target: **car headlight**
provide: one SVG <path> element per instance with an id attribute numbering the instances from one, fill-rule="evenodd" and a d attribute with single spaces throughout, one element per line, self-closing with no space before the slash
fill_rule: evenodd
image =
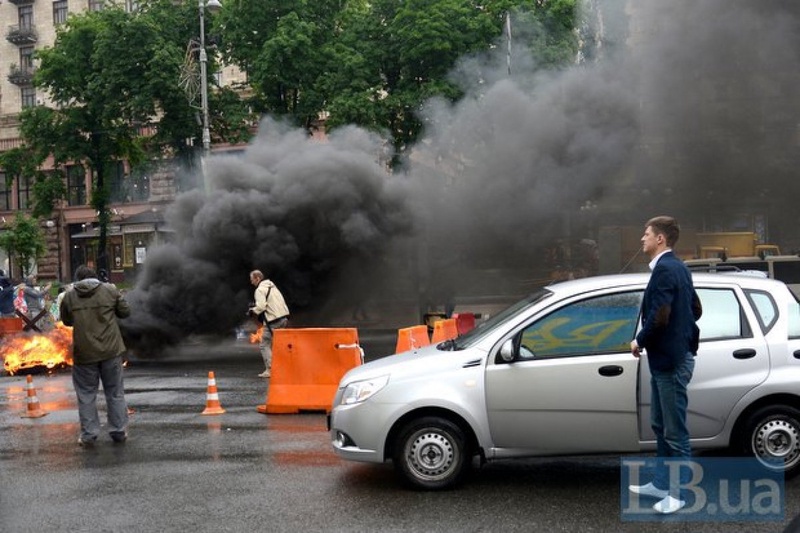
<path id="1" fill-rule="evenodd" d="M 389 382 L 389 375 L 385 375 L 367 380 L 353 382 L 347 385 L 343 393 L 341 403 L 344 405 L 350 405 L 362 402 L 366 400 L 382 389 Z"/>

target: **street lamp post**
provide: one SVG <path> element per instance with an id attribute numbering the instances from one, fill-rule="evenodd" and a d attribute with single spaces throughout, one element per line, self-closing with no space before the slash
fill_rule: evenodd
<path id="1" fill-rule="evenodd" d="M 207 10 L 212 13 L 217 12 L 222 7 L 219 0 L 199 0 L 200 38 L 199 58 L 200 66 L 201 100 L 202 126 L 203 161 L 210 155 L 210 140 L 209 119 L 208 96 L 207 71 L 207 56 L 205 38 L 205 11 Z"/>

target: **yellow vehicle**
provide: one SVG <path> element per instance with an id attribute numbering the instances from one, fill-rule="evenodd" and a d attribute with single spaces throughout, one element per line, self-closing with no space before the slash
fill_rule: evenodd
<path id="1" fill-rule="evenodd" d="M 762 258 L 781 255 L 780 247 L 773 244 L 759 244 L 755 232 L 715 232 L 713 233 L 698 233 L 694 236 L 697 252 L 696 257 L 700 259 L 716 258 L 749 257 L 757 257 Z"/>
<path id="2" fill-rule="evenodd" d="M 788 264 L 779 266 L 778 271 L 783 271 L 785 267 L 791 270 L 800 259 L 796 256 L 783 256 L 778 245 L 758 242 L 758 235 L 754 232 L 697 232 L 690 228 L 682 231 L 674 252 L 688 264 L 694 262 L 708 265 L 711 260 L 719 262 L 762 262 L 766 259 L 777 258 Z M 599 273 L 604 274 L 609 273 L 647 271 L 648 258 L 641 251 L 641 241 L 642 228 L 633 226 L 604 226 L 599 229 Z M 757 270 L 767 271 L 771 268 L 764 263 Z M 769 276 L 784 280 L 785 276 Z"/>

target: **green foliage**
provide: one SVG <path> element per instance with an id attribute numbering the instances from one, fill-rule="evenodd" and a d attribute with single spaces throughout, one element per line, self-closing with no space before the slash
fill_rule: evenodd
<path id="1" fill-rule="evenodd" d="M 18 176 L 29 176 L 36 172 L 37 165 L 28 148 L 24 147 L 18 147 L 7 151 L 0 153 L 0 168 L 4 169 L 6 173 L 6 180 L 9 185 L 13 182 L 14 178 Z"/>
<path id="2" fill-rule="evenodd" d="M 44 235 L 36 219 L 18 212 L 11 224 L 0 235 L 0 245 L 7 253 L 9 257 L 14 258 L 21 269 L 24 276 L 30 273 L 35 261 L 42 257 L 46 251 L 46 243 Z"/>
<path id="3" fill-rule="evenodd" d="M 63 174 L 59 171 L 50 173 L 37 172 L 35 181 L 33 187 L 33 196 L 35 200 L 31 213 L 34 218 L 41 218 L 49 216 L 53 211 L 58 200 L 64 198 L 66 194 L 66 188 Z"/>
<path id="4" fill-rule="evenodd" d="M 343 3 L 339 0 L 284 0 L 267 2 L 227 2 L 214 22 L 223 41 L 220 50 L 228 61 L 238 65 L 247 72 L 256 96 L 253 102 L 257 111 L 283 115 L 308 128 L 324 108 L 324 97 L 318 86 L 319 77 L 331 67 L 327 51 L 335 36 L 334 27 L 336 16 Z"/>
<path id="5" fill-rule="evenodd" d="M 573 62 L 578 50 L 578 42 L 576 37 L 575 28 L 578 23 L 578 7 L 575 0 L 552 0 L 545 2 L 536 2 L 526 10 L 516 10 L 516 19 L 527 29 L 521 36 L 531 49 L 531 53 L 540 68 L 554 69 L 562 67 Z"/>
<path id="6" fill-rule="evenodd" d="M 307 0 L 241 1 L 229 0 L 220 14 L 205 19 L 213 22 L 213 31 L 208 31 L 209 73 L 214 73 L 214 43 L 224 59 L 245 69 L 253 91 L 246 102 L 230 89 L 217 88 L 209 93 L 212 142 L 248 140 L 255 115 L 267 113 L 288 117 L 300 126 L 311 127 L 322 111 L 329 113 L 328 128 L 354 123 L 388 136 L 394 144 L 397 164 L 405 150 L 424 130 L 418 113 L 425 101 L 433 96 L 456 102 L 463 92 L 448 76 L 461 57 L 489 52 L 502 41 L 507 12 L 527 30 L 516 33 L 520 48 L 527 46 L 540 68 L 557 68 L 574 60 L 577 49 L 575 0 Z M 56 169 L 75 161 L 87 162 L 95 181 L 91 203 L 100 214 L 101 242 L 104 238 L 107 200 L 106 165 L 124 158 L 134 167 L 144 160 L 166 154 L 185 158 L 189 150 L 185 138 L 201 138 L 196 107 L 190 106 L 179 84 L 189 42 L 198 36 L 198 3 L 167 0 L 140 0 L 137 12 L 127 13 L 115 3 L 108 3 L 106 9 L 73 15 L 58 30 L 54 46 L 38 51 L 39 65 L 33 82 L 57 103 L 55 110 L 37 105 L 21 113 L 21 133 L 25 146 L 2 156 L 0 162 L 10 176 L 33 176 L 38 166 L 52 155 Z M 45 213 L 63 193 L 49 176 L 34 186 L 35 213 Z M 140 128 L 158 120 L 154 136 L 142 137 Z"/>
<path id="7" fill-rule="evenodd" d="M 99 212 L 100 250 L 104 250 L 108 215 L 109 185 L 106 178 L 110 165 L 117 160 L 128 160 L 133 167 L 150 158 L 183 153 L 187 150 L 185 138 L 200 138 L 201 131 L 192 108 L 179 84 L 187 46 L 197 33 L 197 4 L 190 2 L 175 3 L 171 0 L 142 0 L 134 13 L 128 13 L 118 6 L 109 4 L 102 11 L 89 11 L 69 17 L 66 23 L 58 28 L 54 46 L 37 51 L 39 63 L 33 83 L 49 94 L 57 106 L 53 109 L 42 106 L 31 107 L 22 113 L 20 130 L 28 166 L 19 165 L 17 175 L 29 176 L 51 155 L 56 169 L 69 162 L 81 161 L 88 165 L 95 180 L 90 204 Z M 57 186 L 54 179 L 37 180 L 34 190 L 35 213 L 47 213 L 64 191 Z M 244 115 L 237 112 L 236 104 L 227 92 L 224 97 L 226 114 L 225 131 L 235 132 L 237 141 L 243 135 L 233 122 Z M 157 120 L 158 125 L 154 135 L 142 138 L 141 128 Z"/>
<path id="8" fill-rule="evenodd" d="M 334 1 L 283 0 L 271 2 L 228 2 L 216 21 L 219 33 L 225 37 L 222 50 L 227 60 L 247 70 L 256 93 L 258 111 L 291 117 L 299 125 L 309 125 L 321 110 L 329 113 L 328 128 L 357 124 L 391 137 L 398 155 L 421 134 L 424 127 L 417 114 L 426 99 L 440 96 L 453 102 L 462 96 L 461 90 L 447 77 L 461 57 L 491 50 L 503 36 L 505 16 L 509 12 L 531 30 L 521 33 L 519 46 L 527 46 L 540 68 L 557 68 L 572 61 L 577 51 L 575 0 L 405 0 L 364 0 Z"/>
<path id="9" fill-rule="evenodd" d="M 209 106 L 212 111 L 212 121 L 216 136 L 230 143 L 234 144 L 247 142 L 252 136 L 251 132 L 256 123 L 247 102 L 243 100 L 235 90 L 227 87 L 220 87 L 209 95 Z"/>

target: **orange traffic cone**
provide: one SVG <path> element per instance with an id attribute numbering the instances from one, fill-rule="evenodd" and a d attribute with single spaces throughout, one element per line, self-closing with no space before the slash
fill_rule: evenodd
<path id="1" fill-rule="evenodd" d="M 214 372 L 210 371 L 208 374 L 208 379 L 207 396 L 206 407 L 202 414 L 203 415 L 223 414 L 226 410 L 221 407 L 217 390 Z"/>
<path id="2" fill-rule="evenodd" d="M 26 412 L 21 415 L 21 417 L 32 418 L 36 418 L 45 416 L 48 413 L 41 409 L 39 403 L 35 388 L 33 385 L 32 376 L 28 374 L 26 387 L 27 389 L 27 407 Z"/>

